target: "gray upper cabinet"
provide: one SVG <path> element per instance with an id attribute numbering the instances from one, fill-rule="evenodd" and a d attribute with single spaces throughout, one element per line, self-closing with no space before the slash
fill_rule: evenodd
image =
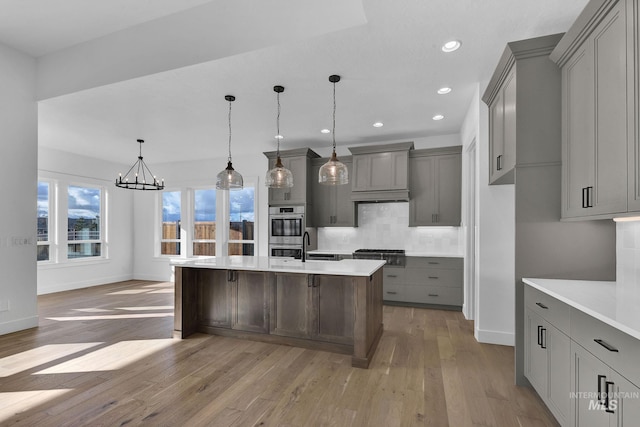
<path id="1" fill-rule="evenodd" d="M 489 149 L 490 155 L 490 184 L 512 184 L 514 180 L 515 153 L 516 123 L 515 109 L 516 105 L 516 83 L 515 66 L 509 72 L 498 92 L 489 106 L 490 126 L 489 125 L 490 141 Z"/>
<path id="2" fill-rule="evenodd" d="M 313 225 L 316 227 L 352 227 L 357 226 L 356 204 L 351 199 L 351 185 L 324 185 L 319 183 L 317 178 L 320 167 L 329 159 L 326 158 L 312 159 L 311 171 L 313 212 Z M 352 165 L 352 159 L 349 155 L 345 157 L 340 157 L 339 160 L 346 165 L 351 179 L 353 170 Z"/>
<path id="3" fill-rule="evenodd" d="M 311 193 L 311 178 L 309 175 L 311 166 L 309 161 L 314 158 L 319 158 L 318 154 L 307 148 L 302 149 L 281 150 L 280 154 L 283 166 L 292 172 L 294 185 L 290 188 L 276 189 L 269 189 L 269 206 L 288 205 L 300 205 L 310 203 L 307 198 Z M 276 161 L 276 151 L 263 153 L 269 158 L 269 169 L 274 168 Z"/>
<path id="4" fill-rule="evenodd" d="M 515 172 L 518 165 L 554 162 L 557 157 L 556 139 L 553 134 L 558 130 L 552 126 L 547 127 L 549 115 L 554 113 L 546 101 L 553 96 L 557 96 L 553 86 L 554 70 L 549 70 L 549 55 L 561 38 L 562 34 L 556 34 L 508 43 L 496 68 L 482 99 L 489 107 L 489 184 L 513 184 L 515 180 Z"/>
<path id="5" fill-rule="evenodd" d="M 637 147 L 634 141 L 634 129 L 638 120 L 634 115 L 634 75 L 637 71 L 634 64 L 633 22 L 627 18 L 633 10 L 633 1 L 622 0 L 591 1 L 551 54 L 551 58 L 562 68 L 562 218 L 567 219 L 611 218 L 617 214 L 629 212 L 628 199 L 632 201 L 631 209 L 640 210 L 640 204 L 634 205 L 638 200 L 633 193 L 637 182 L 633 157 Z"/>
<path id="6" fill-rule="evenodd" d="M 413 142 L 371 146 L 351 147 L 349 149 L 353 155 L 353 172 L 350 178 L 352 185 L 352 201 L 376 201 L 409 200 L 409 194 L 409 151 L 413 149 Z"/>
<path id="7" fill-rule="evenodd" d="M 461 146 L 419 150 L 410 151 L 410 184 L 411 198 L 409 206 L 409 226 L 460 226 L 461 218 L 461 177 L 462 173 L 461 156 Z"/>

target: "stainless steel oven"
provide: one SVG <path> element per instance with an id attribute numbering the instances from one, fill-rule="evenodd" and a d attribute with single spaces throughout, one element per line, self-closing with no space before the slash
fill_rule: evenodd
<path id="1" fill-rule="evenodd" d="M 297 245 L 302 246 L 303 234 L 305 230 L 305 221 L 304 206 L 284 206 L 280 207 L 269 207 L 269 245 Z"/>
<path id="2" fill-rule="evenodd" d="M 274 258 L 289 258 L 302 259 L 302 245 L 269 245 L 269 257 Z"/>

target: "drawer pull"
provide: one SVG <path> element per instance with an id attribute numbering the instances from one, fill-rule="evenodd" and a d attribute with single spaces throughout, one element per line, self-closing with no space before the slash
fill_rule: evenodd
<path id="1" fill-rule="evenodd" d="M 440 294 L 435 294 L 429 293 L 428 296 L 431 297 L 438 297 L 439 295 Z"/>
<path id="2" fill-rule="evenodd" d="M 611 409 L 610 408 L 610 396 L 613 392 L 613 388 L 614 382 L 609 381 L 605 381 L 605 394 L 606 392 L 605 401 L 605 411 L 608 413 L 615 413 L 615 410 Z M 609 391 L 609 386 L 611 386 L 611 391 Z"/>
<path id="3" fill-rule="evenodd" d="M 619 352 L 619 350 L 601 339 L 594 339 L 594 341 L 603 347 L 612 352 Z"/>
<path id="4" fill-rule="evenodd" d="M 428 276 L 429 279 L 439 279 L 439 277 L 437 276 Z"/>
<path id="5" fill-rule="evenodd" d="M 536 306 L 537 305 L 542 308 L 545 309 L 549 309 L 547 308 L 549 307 L 544 304 L 539 302 L 536 302 Z"/>
<path id="6" fill-rule="evenodd" d="M 429 261 L 428 264 L 433 265 L 438 265 L 439 263 L 440 262 L 435 262 Z"/>
<path id="7" fill-rule="evenodd" d="M 388 275 L 386 277 L 392 278 L 396 278 L 399 276 L 395 275 Z"/>
<path id="8" fill-rule="evenodd" d="M 398 293 L 395 291 L 388 291 L 385 293 L 390 294 L 394 295 Z"/>

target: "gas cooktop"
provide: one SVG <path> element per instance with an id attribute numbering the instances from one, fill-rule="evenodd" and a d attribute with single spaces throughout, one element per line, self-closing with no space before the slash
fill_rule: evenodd
<path id="1" fill-rule="evenodd" d="M 404 254 L 406 250 L 400 249 L 358 249 L 354 252 L 357 253 L 376 253 L 395 254 Z"/>

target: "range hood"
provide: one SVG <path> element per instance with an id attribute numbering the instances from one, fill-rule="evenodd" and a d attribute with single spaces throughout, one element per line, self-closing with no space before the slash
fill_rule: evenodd
<path id="1" fill-rule="evenodd" d="M 414 149 L 414 142 L 399 143 L 370 146 L 348 147 L 353 156 L 352 187 L 351 200 L 355 202 L 406 202 L 410 200 L 409 185 L 409 151 Z"/>

